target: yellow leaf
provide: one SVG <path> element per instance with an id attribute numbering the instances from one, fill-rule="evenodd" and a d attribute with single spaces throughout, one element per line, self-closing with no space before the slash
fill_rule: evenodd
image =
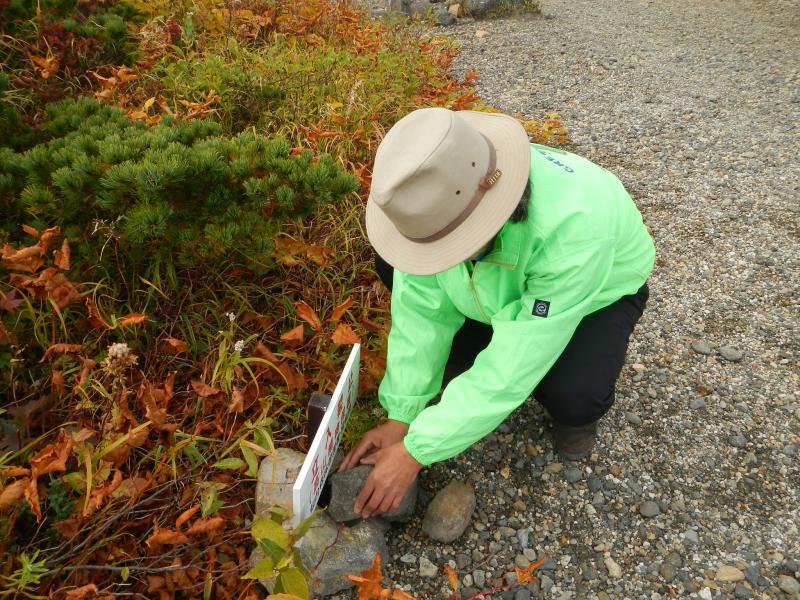
<path id="1" fill-rule="evenodd" d="M 155 96 L 146 100 L 144 104 L 142 109 L 144 112 L 148 111 L 150 107 L 152 107 L 156 100 Z"/>

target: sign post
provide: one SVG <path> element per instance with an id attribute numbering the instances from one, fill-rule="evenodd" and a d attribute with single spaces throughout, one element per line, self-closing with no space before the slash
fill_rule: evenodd
<path id="1" fill-rule="evenodd" d="M 315 510 L 319 497 L 332 465 L 333 458 L 337 450 L 352 409 L 358 396 L 360 357 L 360 344 L 354 345 L 314 438 L 309 447 L 308 453 L 293 487 L 293 524 L 296 525 Z"/>

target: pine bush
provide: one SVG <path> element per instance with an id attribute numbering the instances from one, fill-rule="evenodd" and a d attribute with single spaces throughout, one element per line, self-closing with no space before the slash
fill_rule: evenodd
<path id="1" fill-rule="evenodd" d="M 133 260 L 173 260 L 178 266 L 191 267 L 222 261 L 262 272 L 271 266 L 268 256 L 279 222 L 309 215 L 318 205 L 337 201 L 356 189 L 358 181 L 328 155 L 314 156 L 311 151 L 293 152 L 289 142 L 280 138 L 271 139 L 247 130 L 232 137 L 223 135 L 221 124 L 207 120 L 175 121 L 165 119 L 153 128 L 129 119 L 120 111 L 86 97 L 52 104 L 38 133 L 45 140 L 22 153 L 0 148 L 0 187 L 2 222 L 15 229 L 22 222 L 38 227 L 59 224 L 70 238 L 85 242 L 77 248 L 87 259 L 96 250 L 89 241 L 98 222 L 111 226 L 122 251 Z"/>

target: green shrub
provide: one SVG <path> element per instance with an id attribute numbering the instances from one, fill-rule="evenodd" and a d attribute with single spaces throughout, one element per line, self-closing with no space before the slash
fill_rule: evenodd
<path id="1" fill-rule="evenodd" d="M 290 144 L 281 138 L 270 139 L 249 131 L 225 138 L 219 123 L 203 120 L 173 122 L 167 118 L 153 128 L 127 118 L 121 111 L 84 98 L 59 103 L 48 108 L 48 117 L 39 130 L 45 141 L 22 153 L 5 149 L 0 152 L 0 188 L 3 224 L 27 223 L 37 227 L 59 224 L 69 238 L 85 240 L 77 249 L 86 258 L 96 255 L 96 248 L 87 241 L 99 221 L 111 226 L 121 248 L 132 261 L 159 259 L 173 260 L 180 266 L 190 267 L 220 260 L 263 272 L 271 265 L 267 259 L 279 222 L 308 215 L 317 205 L 334 202 L 356 189 L 357 181 L 328 156 L 314 157 L 310 150 L 292 154 Z"/>

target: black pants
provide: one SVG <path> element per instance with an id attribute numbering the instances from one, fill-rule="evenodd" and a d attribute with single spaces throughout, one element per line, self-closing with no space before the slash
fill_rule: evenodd
<path id="1" fill-rule="evenodd" d="M 646 283 L 636 294 L 625 296 L 608 306 L 584 317 L 563 352 L 532 393 L 537 401 L 543 405 L 557 422 L 573 426 L 586 425 L 602 417 L 614 403 L 616 382 L 623 367 L 630 335 L 643 313 L 649 294 Z M 477 355 L 488 345 L 492 334 L 491 326 L 468 318 L 454 338 L 446 370 L 446 381 L 469 368 Z M 382 281 L 391 289 L 393 268 L 376 255 L 376 270 Z"/>

